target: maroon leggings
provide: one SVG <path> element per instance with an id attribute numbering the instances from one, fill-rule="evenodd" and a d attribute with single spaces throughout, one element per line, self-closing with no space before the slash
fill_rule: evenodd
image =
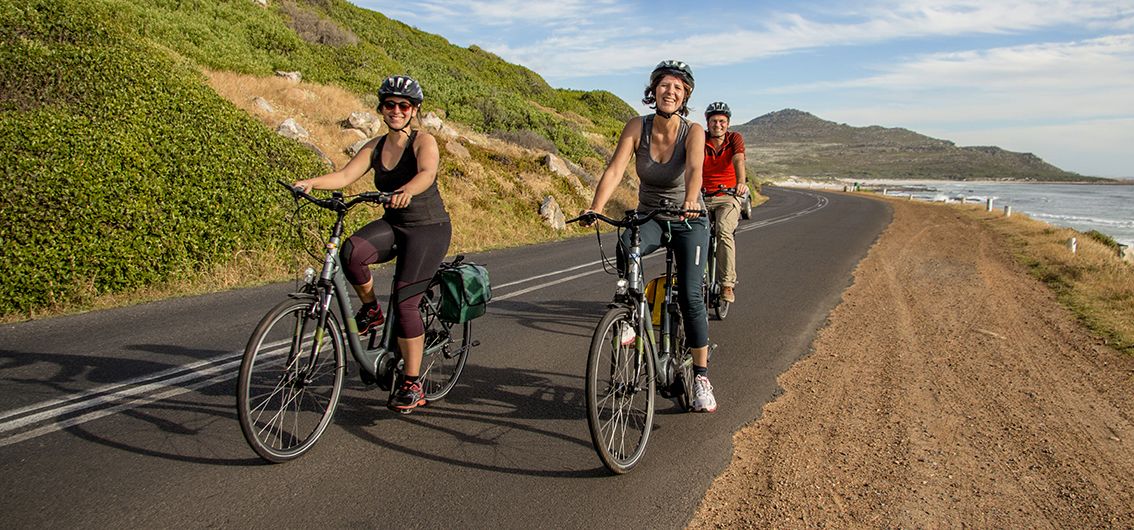
<path id="1" fill-rule="evenodd" d="M 423 293 L 447 252 L 451 238 L 451 226 L 449 222 L 410 227 L 395 225 L 380 219 L 366 225 L 350 236 L 342 246 L 340 256 L 346 278 L 352 285 L 363 285 L 373 278 L 368 266 L 375 263 L 385 263 L 397 257 L 394 276 L 395 282 L 391 300 L 397 300 L 392 311 L 396 311 L 397 336 L 401 338 L 414 338 L 424 334 L 424 327 L 418 308 Z"/>

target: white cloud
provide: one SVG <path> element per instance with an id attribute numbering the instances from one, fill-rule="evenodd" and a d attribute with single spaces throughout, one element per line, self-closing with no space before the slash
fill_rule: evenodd
<path id="1" fill-rule="evenodd" d="M 953 53 L 930 54 L 888 67 L 881 74 L 866 78 L 801 86 L 777 87 L 762 94 L 831 94 L 832 107 L 826 110 L 851 123 L 943 125 L 976 121 L 1043 124 L 1052 122 L 1134 115 L 1134 35 L 1120 35 L 1070 43 L 1051 43 Z"/>
<path id="2" fill-rule="evenodd" d="M 592 24 L 573 29 L 571 43 L 566 45 L 559 39 L 560 31 L 540 40 L 502 45 L 489 49 L 507 59 L 527 65 L 549 78 L 560 79 L 640 70 L 662 57 L 680 57 L 694 65 L 717 65 L 736 64 L 775 54 L 831 46 L 875 43 L 904 38 L 1018 32 L 1043 28 L 1093 24 L 1115 28 L 1128 27 L 1134 20 L 1134 8 L 1126 2 L 1103 0 L 1069 1 L 965 1 L 945 2 L 919 0 L 878 3 L 856 11 L 834 11 L 810 18 L 794 13 L 776 13 L 763 15 L 757 28 L 716 32 L 719 20 L 706 16 L 701 27 L 672 24 L 669 20 L 650 17 L 649 13 L 629 13 L 604 21 L 591 18 Z M 646 29 L 646 33 L 624 31 L 626 27 Z M 725 46 L 729 53 L 721 53 L 719 46 Z"/>

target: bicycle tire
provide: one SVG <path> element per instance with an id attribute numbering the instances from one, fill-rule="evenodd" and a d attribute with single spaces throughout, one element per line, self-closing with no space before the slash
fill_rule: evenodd
<path id="1" fill-rule="evenodd" d="M 429 402 L 440 400 L 453 389 L 464 368 L 472 346 L 471 321 L 463 323 L 451 323 L 443 321 L 439 316 L 437 303 L 432 289 L 428 289 L 422 299 L 419 306 L 424 326 L 424 353 L 421 369 L 424 397 Z"/>
<path id="2" fill-rule="evenodd" d="M 308 371 L 317 323 L 317 303 L 313 298 L 288 299 L 273 308 L 261 319 L 247 343 L 240 367 L 236 396 L 239 422 L 246 441 L 261 458 L 272 463 L 281 463 L 300 457 L 313 447 L 331 421 L 338 403 L 345 374 L 344 337 L 336 317 L 329 310 L 320 343 L 320 354 L 316 363 Z"/>
<path id="3" fill-rule="evenodd" d="M 655 391 L 655 367 L 648 351 L 638 356 L 636 345 L 621 346 L 622 324 L 635 326 L 630 309 L 624 306 L 611 308 L 603 315 L 593 335 L 588 356 L 585 388 L 588 424 L 594 448 L 604 466 L 614 474 L 624 474 L 633 469 L 640 461 L 645 452 L 653 422 Z"/>
<path id="4" fill-rule="evenodd" d="M 729 311 L 730 306 L 730 302 L 726 301 L 722 299 L 718 298 L 717 302 L 714 307 L 717 319 L 721 321 L 725 320 Z"/>

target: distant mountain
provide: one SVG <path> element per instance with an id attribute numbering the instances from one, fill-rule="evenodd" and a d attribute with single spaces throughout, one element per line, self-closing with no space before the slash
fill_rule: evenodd
<path id="1" fill-rule="evenodd" d="M 887 128 L 878 126 L 856 127 L 824 120 L 807 112 L 794 109 L 785 109 L 764 115 L 732 128 L 744 137 L 748 152 L 748 162 L 758 175 L 779 176 L 902 179 L 1075 181 L 1107 180 L 1084 176 L 1058 168 L 1029 153 L 1016 153 L 992 146 L 960 147 L 949 141 L 933 138 L 902 128 Z"/>

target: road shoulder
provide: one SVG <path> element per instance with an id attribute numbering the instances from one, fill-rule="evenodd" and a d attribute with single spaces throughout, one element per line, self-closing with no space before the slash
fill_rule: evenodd
<path id="1" fill-rule="evenodd" d="M 765 407 L 761 418 L 735 434 L 733 462 L 713 483 L 690 525 L 694 527 L 942 526 L 1025 527 L 1134 526 L 1134 361 L 1091 337 L 1043 286 L 1014 263 L 994 232 L 946 207 L 894 201 L 894 220 L 854 273 L 854 282 L 814 343 L 813 353 L 779 378 L 785 394 Z"/>

